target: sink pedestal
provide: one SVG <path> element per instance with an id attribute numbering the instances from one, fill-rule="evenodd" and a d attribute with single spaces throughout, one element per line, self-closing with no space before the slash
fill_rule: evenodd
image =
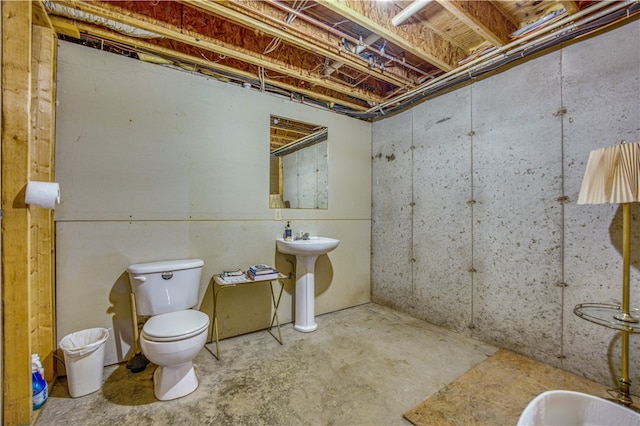
<path id="1" fill-rule="evenodd" d="M 295 318 L 294 329 L 301 332 L 311 332 L 317 330 L 317 325 L 315 321 L 315 285 L 314 270 L 317 256 L 296 256 L 296 279 L 295 296 L 296 300 L 295 307 Z"/>
<path id="2" fill-rule="evenodd" d="M 314 272 L 316 260 L 319 255 L 327 254 L 338 246 L 340 240 L 324 237 L 316 237 L 312 236 L 305 240 L 299 240 L 287 241 L 282 238 L 277 238 L 276 243 L 277 247 L 280 252 L 296 256 L 295 320 L 294 329 L 301 332 L 311 332 L 317 330 L 317 325 L 315 322 L 315 279 Z"/>

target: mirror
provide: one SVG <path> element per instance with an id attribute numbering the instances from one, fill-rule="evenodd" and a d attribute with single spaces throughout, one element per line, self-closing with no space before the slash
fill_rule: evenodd
<path id="1" fill-rule="evenodd" d="M 327 158 L 328 128 L 320 125 L 303 122 L 271 114 L 270 119 L 270 208 L 328 209 L 328 163 Z"/>

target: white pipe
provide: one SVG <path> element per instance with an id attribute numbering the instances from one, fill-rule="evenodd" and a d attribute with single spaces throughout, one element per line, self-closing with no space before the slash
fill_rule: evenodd
<path id="1" fill-rule="evenodd" d="M 423 8 L 433 0 L 416 0 L 408 6 L 391 19 L 391 22 L 394 26 L 398 26 L 404 22 Z"/>
<path id="2" fill-rule="evenodd" d="M 400 103 L 407 99 L 420 94 L 428 89 L 451 80 L 465 74 L 470 73 L 470 68 L 475 65 L 482 65 L 494 62 L 498 59 L 493 57 L 499 55 L 505 57 L 512 53 L 523 49 L 540 42 L 541 38 L 533 40 L 529 43 L 524 44 L 523 43 L 550 31 L 567 24 L 567 21 L 574 21 L 579 18 L 581 18 L 607 6 L 613 4 L 611 7 L 600 13 L 589 16 L 580 21 L 574 23 L 567 28 L 561 28 L 557 31 L 543 38 L 546 39 L 552 38 L 559 33 L 565 32 L 570 28 L 574 28 L 599 18 L 620 9 L 627 7 L 637 0 L 627 0 L 619 3 L 614 1 L 605 1 L 597 2 L 593 5 L 584 9 L 540 30 L 512 42 L 498 49 L 496 49 L 471 61 L 428 82 L 421 86 L 411 90 L 399 97 L 380 104 L 367 110 L 366 113 L 371 113 L 377 110 L 382 111 L 382 109 L 394 104 Z M 523 45 L 510 52 L 506 52 L 506 50 L 519 45 Z"/>

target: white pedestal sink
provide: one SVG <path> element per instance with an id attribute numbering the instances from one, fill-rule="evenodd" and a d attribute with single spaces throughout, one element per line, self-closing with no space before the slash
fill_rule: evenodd
<path id="1" fill-rule="evenodd" d="M 338 246 L 340 240 L 324 237 L 311 237 L 307 240 L 285 241 L 282 237 L 276 240 L 278 250 L 283 253 L 295 255 L 296 259 L 295 318 L 294 329 L 301 332 L 311 332 L 317 329 L 317 325 L 315 321 L 315 283 L 314 274 L 315 264 L 318 256 L 330 252 Z"/>

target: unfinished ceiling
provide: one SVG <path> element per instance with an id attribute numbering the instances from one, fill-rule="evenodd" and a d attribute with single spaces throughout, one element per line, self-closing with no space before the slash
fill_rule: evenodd
<path id="1" fill-rule="evenodd" d="M 177 66 L 249 88 L 281 94 L 296 101 L 320 106 L 358 118 L 369 119 L 403 108 L 427 96 L 552 46 L 621 21 L 635 18 L 640 8 L 638 1 L 598 2 L 566 1 L 498 1 L 426 0 L 406 1 L 360 0 L 230 1 L 185 0 L 181 1 L 66 1 L 44 2 L 48 17 L 61 37 L 93 47 L 169 66 Z"/>

